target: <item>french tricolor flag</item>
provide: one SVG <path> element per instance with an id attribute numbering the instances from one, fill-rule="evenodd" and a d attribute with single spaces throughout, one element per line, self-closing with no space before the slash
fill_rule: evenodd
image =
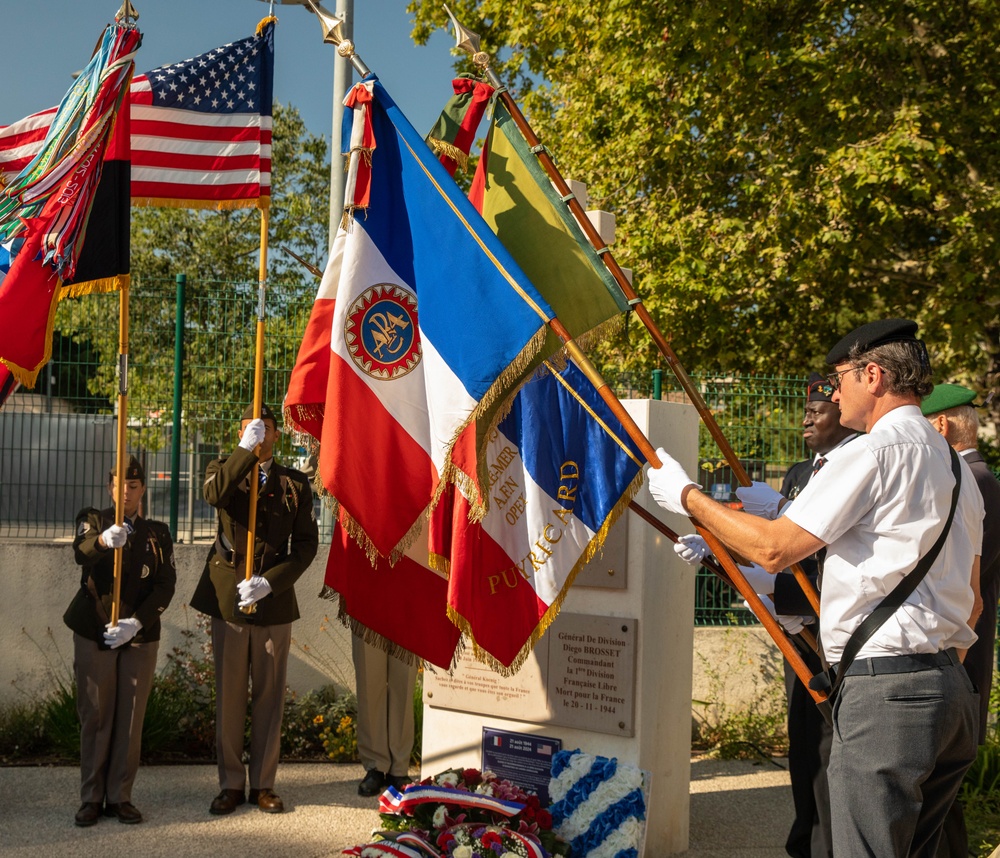
<path id="1" fill-rule="evenodd" d="M 608 531 L 641 486 L 643 456 L 592 384 L 575 365 L 569 364 L 560 372 L 550 365 L 549 372 L 535 376 L 520 389 L 511 409 L 492 434 L 477 461 L 486 474 L 489 508 L 482 520 L 470 520 L 471 499 L 456 490 L 450 545 L 447 612 L 470 639 L 475 657 L 507 676 L 515 673 L 556 616 L 577 572 L 600 550 Z"/>
<path id="2" fill-rule="evenodd" d="M 362 141 L 352 157 L 348 200 L 353 216 L 337 236 L 293 374 L 284 406 L 290 422 L 320 439 L 319 469 L 323 485 L 340 504 L 340 519 L 363 545 L 383 556 L 398 555 L 419 530 L 420 520 L 442 482 L 454 476 L 450 455 L 457 437 L 485 409 L 511 395 L 510 387 L 541 345 L 552 310 L 373 76 L 358 84 L 345 101 L 352 123 L 364 123 L 363 134 L 345 126 L 344 140 Z"/>

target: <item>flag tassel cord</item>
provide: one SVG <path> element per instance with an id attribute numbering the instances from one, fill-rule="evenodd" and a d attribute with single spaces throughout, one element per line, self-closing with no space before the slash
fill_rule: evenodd
<path id="1" fill-rule="evenodd" d="M 116 422 L 117 438 L 116 442 L 115 525 L 122 527 L 124 520 L 124 493 L 126 461 L 125 456 L 127 420 L 128 362 L 129 340 L 129 283 L 124 281 L 119 294 L 119 336 L 117 421 Z M 111 627 L 118 625 L 120 608 L 123 556 L 123 547 L 114 548 L 112 599 L 109 619 Z"/>
<path id="2" fill-rule="evenodd" d="M 680 363 L 672 348 L 626 277 L 614 256 L 588 218 L 581 204 L 572 193 L 564 178 L 507 89 L 490 65 L 490 56 L 479 49 L 479 37 L 464 28 L 448 9 L 456 29 L 458 45 L 472 55 L 473 60 L 494 87 L 528 144 L 576 219 L 585 234 L 620 287 L 649 333 L 725 458 L 741 485 L 750 486 L 751 479 L 726 438 L 700 393 Z M 798 563 L 790 568 L 814 611 L 819 614 L 819 598 L 814 586 Z M 651 464 L 658 465 L 658 459 L 647 456 Z"/>
<path id="3" fill-rule="evenodd" d="M 263 401 L 264 353 L 265 335 L 265 308 L 269 215 L 269 209 L 262 207 L 261 212 L 257 321 L 256 326 L 253 404 L 254 419 L 260 418 Z M 255 572 L 255 542 L 259 480 L 253 470 L 249 482 L 247 537 L 245 560 L 245 579 L 249 580 Z M 256 603 L 239 609 L 244 615 L 252 615 L 256 613 Z M 259 453 L 259 446 L 255 452 Z"/>

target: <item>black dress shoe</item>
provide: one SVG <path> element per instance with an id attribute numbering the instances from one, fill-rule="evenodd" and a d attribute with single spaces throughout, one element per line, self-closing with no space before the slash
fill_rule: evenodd
<path id="1" fill-rule="evenodd" d="M 364 778 L 359 784 L 358 790 L 358 794 L 362 796 L 369 797 L 379 795 L 386 787 L 386 777 L 384 773 L 376 769 L 369 769 Z"/>
<path id="2" fill-rule="evenodd" d="M 226 815 L 232 813 L 239 806 L 245 803 L 246 799 L 242 790 L 230 789 L 223 789 L 210 805 L 210 813 L 214 815 Z"/>
<path id="3" fill-rule="evenodd" d="M 405 775 L 399 776 L 390 774 L 386 778 L 386 785 L 392 787 L 401 793 L 405 790 L 406 786 L 410 785 L 412 781 L 409 776 Z"/>
<path id="4" fill-rule="evenodd" d="M 117 817 L 119 821 L 124 824 L 136 824 L 142 822 L 143 817 L 140 811 L 133 805 L 129 802 L 124 802 L 120 803 L 109 803 L 105 806 L 104 815 L 110 817 Z"/>
<path id="5" fill-rule="evenodd" d="M 101 815 L 102 810 L 102 806 L 100 802 L 84 802 L 75 815 L 75 824 L 80 827 L 88 827 L 97 823 Z"/>
<path id="6" fill-rule="evenodd" d="M 249 795 L 249 804 L 256 804 L 261 811 L 272 813 L 280 813 L 284 811 L 283 800 L 270 789 L 251 789 Z"/>

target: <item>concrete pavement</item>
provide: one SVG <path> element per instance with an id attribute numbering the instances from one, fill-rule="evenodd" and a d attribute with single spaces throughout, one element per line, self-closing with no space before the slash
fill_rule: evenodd
<path id="1" fill-rule="evenodd" d="M 136 781 L 132 800 L 146 818 L 140 825 L 123 825 L 115 819 L 103 819 L 91 828 L 76 828 L 72 818 L 78 807 L 79 771 L 70 767 L 0 767 L 0 854 L 7 858 L 93 858 L 104 855 L 119 858 L 243 858 L 252 852 L 274 858 L 333 858 L 344 848 L 366 841 L 371 831 L 378 828 L 377 800 L 358 797 L 356 789 L 364 771 L 358 765 L 281 763 L 276 790 L 287 805 L 285 814 L 267 814 L 245 805 L 229 816 L 213 817 L 208 812 L 209 803 L 218 791 L 215 765 L 142 766 Z M 792 803 L 787 770 L 765 763 L 700 760 L 692 762 L 690 847 L 682 858 L 784 858 L 782 845 L 792 819 Z"/>

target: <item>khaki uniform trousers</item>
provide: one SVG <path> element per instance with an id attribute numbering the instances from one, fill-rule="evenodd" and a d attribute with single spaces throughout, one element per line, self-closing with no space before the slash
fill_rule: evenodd
<path id="1" fill-rule="evenodd" d="M 413 699 L 417 673 L 417 663 L 409 664 L 367 643 L 357 635 L 352 635 L 352 653 L 356 676 L 356 691 L 358 706 L 357 738 L 360 761 L 366 770 L 375 769 L 385 774 L 399 777 L 407 775 L 415 734 Z"/>
<path id="2" fill-rule="evenodd" d="M 251 705 L 249 783 L 250 789 L 273 789 L 280 755 L 281 728 L 286 686 L 287 664 L 291 638 L 291 623 L 259 626 L 230 624 L 221 619 L 212 618 L 212 638 L 216 676 L 216 746 L 220 788 L 244 791 L 248 774 L 242 760 L 248 689 Z"/>
<path id="3" fill-rule="evenodd" d="M 149 694 L 153 683 L 159 641 L 129 644 L 113 650 L 101 649 L 96 642 L 74 633 L 74 672 L 77 688 L 77 711 L 81 726 L 81 802 L 131 803 L 131 793 L 140 760 L 142 726 Z"/>

